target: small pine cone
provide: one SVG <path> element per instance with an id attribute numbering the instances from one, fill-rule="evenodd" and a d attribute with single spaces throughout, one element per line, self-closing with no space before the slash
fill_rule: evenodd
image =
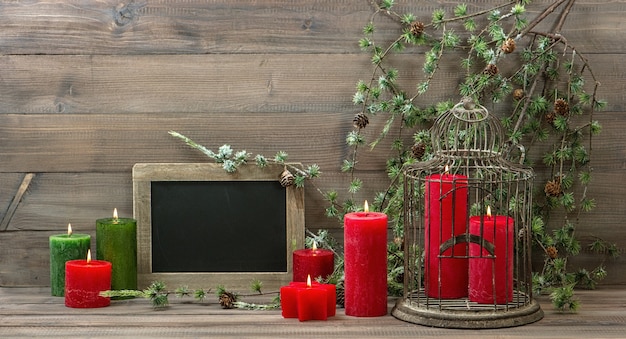
<path id="1" fill-rule="evenodd" d="M 410 31 L 414 36 L 418 37 L 422 35 L 425 26 L 424 23 L 417 21 L 415 21 L 410 24 Z"/>
<path id="2" fill-rule="evenodd" d="M 550 124 L 552 124 L 554 121 L 556 117 L 556 116 L 555 112 L 550 112 L 545 115 L 545 120 Z"/>
<path id="3" fill-rule="evenodd" d="M 518 232 L 518 237 L 519 241 L 523 241 L 526 240 L 526 239 L 528 232 L 527 233 L 526 228 L 520 228 Z"/>
<path id="4" fill-rule="evenodd" d="M 550 246 L 546 248 L 546 252 L 548 256 L 552 259 L 553 259 L 557 258 L 558 254 L 558 249 L 554 246 Z"/>
<path id="5" fill-rule="evenodd" d="M 502 52 L 506 54 L 511 53 L 515 50 L 516 45 L 514 39 L 510 38 L 507 38 L 503 43 L 501 47 Z"/>
<path id="6" fill-rule="evenodd" d="M 554 197 L 559 196 L 561 193 L 561 186 L 559 181 L 557 180 L 551 180 L 553 181 L 548 181 L 545 186 L 544 191 L 546 195 Z"/>
<path id="7" fill-rule="evenodd" d="M 491 76 L 497 75 L 499 71 L 497 65 L 493 64 L 488 64 L 485 68 L 483 72 L 483 73 L 488 75 Z"/>
<path id="8" fill-rule="evenodd" d="M 229 292 L 223 292 L 219 297 L 219 302 L 222 308 L 229 309 L 233 308 L 234 306 L 234 302 L 237 302 L 236 297 L 233 293 Z"/>
<path id="9" fill-rule="evenodd" d="M 394 243 L 397 245 L 400 250 L 403 250 L 404 246 L 404 238 L 400 237 L 395 237 L 394 239 Z"/>
<path id="10" fill-rule="evenodd" d="M 294 184 L 295 178 L 293 174 L 287 169 L 284 169 L 280 176 L 280 183 L 282 187 L 286 187 L 290 186 Z"/>
<path id="11" fill-rule="evenodd" d="M 517 89 L 515 89 L 513 93 L 513 96 L 515 100 L 520 100 L 524 98 L 525 94 L 523 89 L 519 88 Z"/>
<path id="12" fill-rule="evenodd" d="M 369 120 L 365 113 L 361 112 L 357 114 L 356 114 L 353 120 L 353 123 L 354 127 L 360 128 L 364 128 L 369 124 Z"/>
<path id="13" fill-rule="evenodd" d="M 426 147 L 424 143 L 420 142 L 418 143 L 413 145 L 411 149 L 413 155 L 415 159 L 420 159 L 424 156 L 426 149 Z"/>
<path id="14" fill-rule="evenodd" d="M 569 114 L 569 104 L 563 99 L 560 98 L 555 101 L 554 110 L 554 111 L 557 115 L 566 116 Z"/>

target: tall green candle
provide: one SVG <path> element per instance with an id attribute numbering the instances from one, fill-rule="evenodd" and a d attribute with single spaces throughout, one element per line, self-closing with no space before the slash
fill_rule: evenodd
<path id="1" fill-rule="evenodd" d="M 90 249 L 90 245 L 91 239 L 89 234 L 73 234 L 71 224 L 68 224 L 68 234 L 63 234 L 53 235 L 49 237 L 50 256 L 50 272 L 51 296 L 64 296 L 65 286 L 65 265 L 68 260 L 86 259 L 88 250 Z"/>
<path id="2" fill-rule="evenodd" d="M 96 220 L 96 259 L 111 262 L 112 266 L 111 287 L 112 290 L 130 289 L 137 290 L 137 251 L 136 228 L 136 220 L 131 218 L 119 218 L 115 208 L 113 218 L 105 218 Z"/>

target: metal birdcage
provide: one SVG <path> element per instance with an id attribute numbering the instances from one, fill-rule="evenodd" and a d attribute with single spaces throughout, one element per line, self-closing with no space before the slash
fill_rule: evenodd
<path id="1" fill-rule="evenodd" d="M 405 321 L 428 326 L 451 328 L 497 328 L 523 325 L 540 320 L 544 316 L 541 308 L 532 295 L 531 245 L 530 227 L 532 220 L 532 191 L 533 173 L 531 169 L 507 160 L 511 152 L 505 145 L 503 131 L 499 122 L 482 106 L 474 104 L 471 100 L 464 100 L 438 118 L 431 130 L 433 158 L 404 167 L 404 292 L 391 313 L 396 317 Z M 523 159 L 523 149 L 519 156 Z"/>

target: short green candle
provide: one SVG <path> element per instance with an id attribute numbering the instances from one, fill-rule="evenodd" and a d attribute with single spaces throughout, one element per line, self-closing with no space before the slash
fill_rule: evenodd
<path id="1" fill-rule="evenodd" d="M 65 263 L 70 260 L 86 259 L 88 250 L 90 249 L 90 245 L 91 239 L 89 234 L 71 234 L 71 225 L 68 225 L 68 234 L 53 235 L 49 237 L 50 257 L 50 272 L 51 296 L 64 296 L 65 292 Z"/>
<path id="2" fill-rule="evenodd" d="M 137 290 L 137 259 L 136 220 L 131 218 L 117 218 L 117 211 L 115 210 L 113 218 L 98 219 L 96 222 L 96 259 L 111 262 L 112 266 L 111 289 L 116 290 L 128 289 L 133 290 Z"/>

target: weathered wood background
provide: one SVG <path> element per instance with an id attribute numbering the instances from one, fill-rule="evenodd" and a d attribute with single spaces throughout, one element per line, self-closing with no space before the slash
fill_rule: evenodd
<path id="1" fill-rule="evenodd" d="M 288 160 L 320 165 L 324 175 L 315 184 L 321 191 L 346 189 L 349 179 L 339 171 L 341 163 L 350 151 L 344 141 L 356 110 L 351 101 L 356 82 L 371 75 L 369 55 L 360 51 L 357 42 L 373 11 L 369 0 L 242 0 L 80 1 L 76 0 L 16 1 L 3 0 L 0 5 L 0 286 L 44 286 L 49 284 L 48 235 L 62 233 L 70 221 L 77 231 L 95 235 L 95 219 L 108 216 L 116 206 L 123 217 L 132 215 L 131 167 L 137 162 L 201 162 L 207 159 L 168 135 L 169 130 L 179 131 L 214 149 L 226 143 L 237 149 L 269 155 L 283 149 L 291 155 Z M 601 80 L 600 96 L 609 102 L 608 109 L 594 115 L 604 126 L 602 134 L 594 140 L 593 161 L 595 179 L 589 193 L 597 200 L 598 208 L 586 217 L 577 233 L 587 240 L 596 235 L 615 242 L 622 248 L 626 246 L 626 201 L 625 96 L 625 1 L 586 0 L 575 3 L 563 32 L 572 44 L 592 62 L 596 76 Z M 358 173 L 368 185 L 359 198 L 372 199 L 373 192 L 386 187 L 385 161 L 388 148 L 384 145 L 371 152 L 362 152 Z M 340 236 L 341 224 L 324 216 L 325 202 L 317 189 L 309 185 L 306 190 L 306 227 L 314 231 L 321 228 L 333 229 Z M 442 66 L 437 84 L 433 85 L 428 100 L 456 97 L 457 65 Z M 452 8 L 456 1 L 430 0 L 413 1 L 397 0 L 398 6 L 409 8 L 428 21 L 432 10 L 442 7 Z M 609 276 L 604 283 L 626 283 L 623 259 L 606 261 Z M 601 258 L 584 251 L 576 260 L 579 265 L 595 265 Z M 498 0 L 469 1 L 471 11 L 482 9 Z M 535 14 L 552 1 L 541 0 L 528 7 Z M 413 62 L 422 56 L 404 55 L 402 62 Z M 414 74 L 407 74 L 417 80 L 422 73 L 417 62 Z M 383 21 L 378 24 L 382 32 L 393 26 Z"/>

